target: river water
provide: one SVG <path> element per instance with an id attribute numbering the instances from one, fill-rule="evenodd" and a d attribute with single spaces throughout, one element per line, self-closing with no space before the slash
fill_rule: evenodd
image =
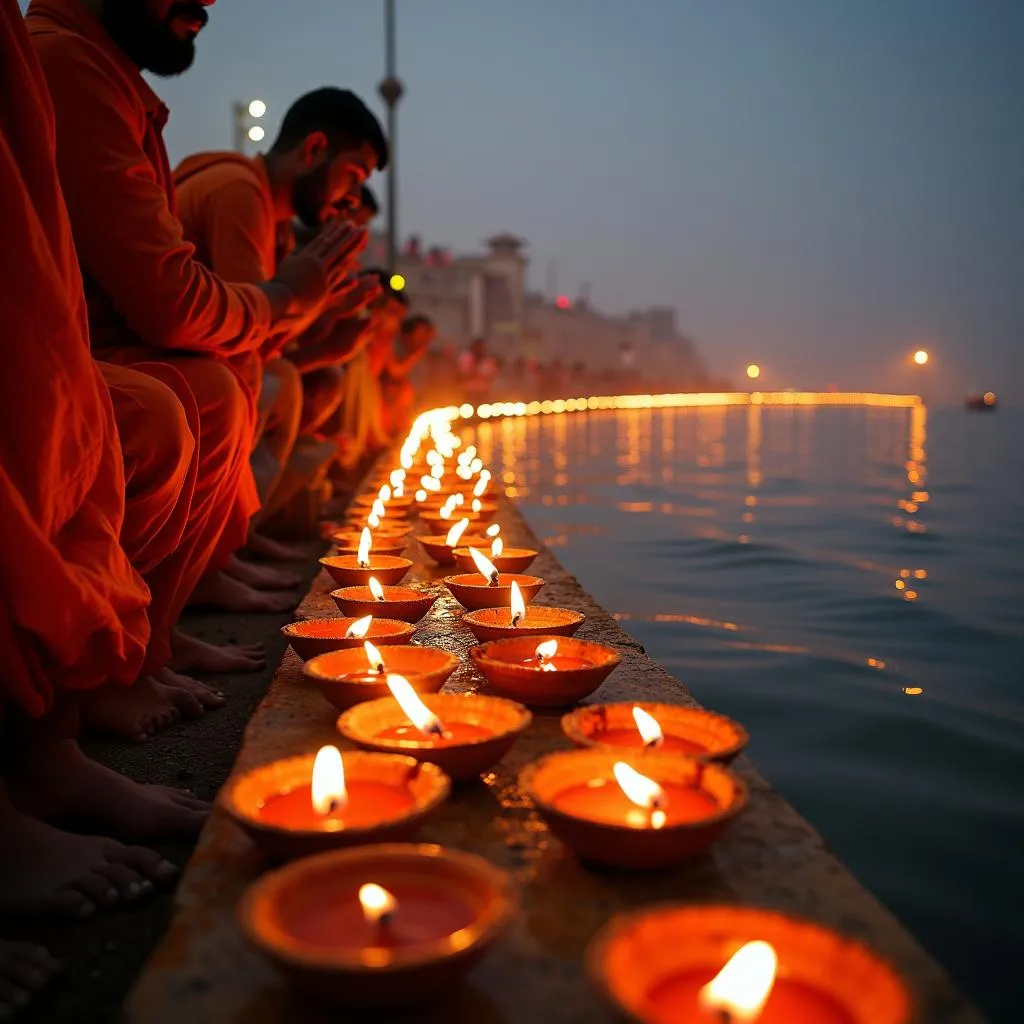
<path id="1" fill-rule="evenodd" d="M 897 914 L 995 1021 L 1024 1020 L 1020 959 L 1024 936 L 1024 415 L 1014 410 L 972 415 L 958 410 L 751 406 L 557 415 L 482 423 L 475 436 L 485 462 L 501 472 L 536 531 L 604 606 L 706 706 L 744 722 L 751 735 L 750 755 L 763 774 L 811 821 L 861 880 Z"/>

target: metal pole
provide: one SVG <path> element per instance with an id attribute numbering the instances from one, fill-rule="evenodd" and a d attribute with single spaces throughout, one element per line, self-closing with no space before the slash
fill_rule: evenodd
<path id="1" fill-rule="evenodd" d="M 387 126 L 390 149 L 390 159 L 387 188 L 388 230 L 387 238 L 389 267 L 393 270 L 397 263 L 397 212 L 397 104 L 404 90 L 396 71 L 396 23 L 395 0 L 385 0 L 384 7 L 385 27 L 385 77 L 378 88 L 387 105 Z"/>
<path id="2" fill-rule="evenodd" d="M 233 138 L 234 150 L 239 153 L 245 153 L 246 131 L 246 127 L 245 122 L 247 110 L 245 105 L 236 101 L 233 105 L 234 137 Z"/>

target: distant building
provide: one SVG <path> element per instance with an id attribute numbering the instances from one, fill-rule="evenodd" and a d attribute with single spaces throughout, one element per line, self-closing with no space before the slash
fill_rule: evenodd
<path id="1" fill-rule="evenodd" d="M 566 367 L 583 365 L 589 374 L 629 374 L 680 390 L 705 386 L 708 373 L 692 341 L 678 330 L 674 308 L 657 307 L 623 316 L 611 316 L 594 309 L 585 299 L 553 298 L 525 291 L 527 259 L 523 253 L 525 241 L 505 232 L 487 239 L 485 252 L 457 255 L 442 247 L 424 247 L 418 237 L 411 236 L 401 250 L 395 271 L 403 275 L 412 306 L 435 319 L 442 339 L 462 349 L 475 337 L 484 336 L 494 352 L 510 362 L 521 358 L 546 363 L 557 361 Z M 384 235 L 373 235 L 365 260 L 367 264 L 383 264 L 387 250 Z"/>

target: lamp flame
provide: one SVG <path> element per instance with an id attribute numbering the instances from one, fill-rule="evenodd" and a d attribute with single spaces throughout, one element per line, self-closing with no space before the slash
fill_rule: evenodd
<path id="1" fill-rule="evenodd" d="M 362 639 L 367 635 L 371 627 L 373 619 L 373 615 L 368 615 L 353 622 L 346 630 L 345 635 L 345 639 Z"/>
<path id="2" fill-rule="evenodd" d="M 395 469 L 390 473 L 389 480 L 392 488 L 397 488 L 403 484 L 406 476 L 406 473 L 404 469 Z"/>
<path id="3" fill-rule="evenodd" d="M 543 642 L 536 647 L 536 657 L 541 666 L 544 671 L 556 671 L 555 667 L 550 660 L 556 656 L 558 648 L 558 642 L 554 639 Z"/>
<path id="4" fill-rule="evenodd" d="M 372 507 L 372 514 L 376 515 L 378 518 L 383 519 L 386 517 L 386 509 L 383 501 L 379 498 L 374 500 Z"/>
<path id="5" fill-rule="evenodd" d="M 455 547 L 465 532 L 469 525 L 469 518 L 464 518 L 454 525 L 448 532 L 445 542 L 446 546 L 451 547 Z"/>
<path id="6" fill-rule="evenodd" d="M 474 458 L 470 463 L 470 468 L 472 473 L 475 474 L 479 473 L 483 468 L 483 464 L 482 460 L 478 458 Z"/>
<path id="7" fill-rule="evenodd" d="M 385 663 L 379 651 L 369 640 L 364 642 L 364 650 L 371 667 L 379 673 L 384 673 L 385 669 Z"/>
<path id="8" fill-rule="evenodd" d="M 386 925 L 390 917 L 397 908 L 397 900 L 389 891 L 374 883 L 367 883 L 360 887 L 358 896 L 365 919 L 370 925 Z"/>
<path id="9" fill-rule="evenodd" d="M 344 813 L 347 807 L 348 800 L 342 755 L 336 746 L 327 745 L 320 749 L 315 758 L 312 772 L 311 793 L 311 801 L 314 812 L 323 816 Z"/>
<path id="10" fill-rule="evenodd" d="M 486 490 L 489 482 L 488 477 L 481 475 L 473 489 L 473 494 L 475 498 L 481 498 Z"/>
<path id="11" fill-rule="evenodd" d="M 497 585 L 499 581 L 499 573 L 496 567 L 483 555 L 476 549 L 471 546 L 470 551 L 471 557 L 477 569 L 484 577 L 488 582 L 489 585 Z"/>
<path id="12" fill-rule="evenodd" d="M 391 499 L 392 495 L 392 488 L 387 484 L 383 484 L 378 493 L 378 499 L 386 505 Z"/>
<path id="13" fill-rule="evenodd" d="M 381 518 L 374 512 L 372 510 L 367 519 L 367 524 L 372 529 L 376 529 L 380 527 L 381 523 Z"/>
<path id="14" fill-rule="evenodd" d="M 639 706 L 633 706 L 632 711 L 632 716 L 643 741 L 645 749 L 653 749 L 661 746 L 664 740 L 664 734 L 657 720 L 650 714 Z"/>
<path id="15" fill-rule="evenodd" d="M 388 674 L 386 681 L 390 691 L 409 720 L 420 732 L 429 737 L 443 737 L 447 734 L 444 725 L 438 717 L 426 707 L 410 683 L 402 675 Z"/>
<path id="16" fill-rule="evenodd" d="M 439 510 L 439 517 L 444 520 L 448 520 L 452 517 L 453 509 L 449 506 L 444 504 Z"/>
<path id="17" fill-rule="evenodd" d="M 486 536 L 489 538 L 494 538 L 500 535 L 501 529 L 500 524 L 494 523 L 486 529 Z"/>
<path id="18" fill-rule="evenodd" d="M 412 469 L 413 463 L 412 457 L 408 453 L 403 452 L 400 457 L 401 468 L 407 471 Z"/>
<path id="19" fill-rule="evenodd" d="M 427 498 L 427 491 L 421 488 L 415 492 L 415 499 L 417 502 L 422 504 Z"/>
<path id="20" fill-rule="evenodd" d="M 384 589 L 376 578 L 371 576 L 368 582 L 368 587 L 372 595 L 376 601 L 381 602 L 385 601 L 385 596 Z"/>
<path id="21" fill-rule="evenodd" d="M 521 590 L 517 582 L 514 579 L 511 584 L 511 596 L 510 600 L 511 624 L 514 628 L 518 626 L 525 616 L 526 612 L 526 607 Z"/>
<path id="22" fill-rule="evenodd" d="M 430 475 L 437 480 L 440 481 L 444 475 L 445 469 L 443 463 L 437 463 L 432 466 Z"/>
<path id="23" fill-rule="evenodd" d="M 613 772 L 617 782 L 628 799 L 633 803 L 649 812 L 651 828 L 662 828 L 667 818 L 664 812 L 665 796 L 663 789 L 651 779 L 641 774 L 629 765 L 622 761 L 614 763 Z"/>
<path id="24" fill-rule="evenodd" d="M 482 507 L 482 503 L 479 498 L 474 498 L 471 507 L 472 511 L 477 514 L 481 511 Z"/>
<path id="25" fill-rule="evenodd" d="M 372 535 L 369 527 L 364 527 L 361 533 L 357 554 L 357 563 L 360 568 L 369 568 L 370 560 L 370 553 L 372 545 Z"/>
<path id="26" fill-rule="evenodd" d="M 753 941 L 742 946 L 729 960 L 715 978 L 700 990 L 698 1001 L 703 1009 L 720 1012 L 735 1024 L 754 1024 L 759 1018 L 774 984 L 777 967 L 777 956 L 773 947 L 765 941 Z"/>

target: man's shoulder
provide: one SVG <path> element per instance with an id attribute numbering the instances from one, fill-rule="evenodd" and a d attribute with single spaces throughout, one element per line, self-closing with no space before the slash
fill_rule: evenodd
<path id="1" fill-rule="evenodd" d="M 30 7 L 25 19 L 31 42 L 46 75 L 51 92 L 55 92 L 62 81 L 71 84 L 80 95 L 98 91 L 98 87 L 109 97 L 112 92 L 134 107 L 143 108 L 142 101 L 131 79 L 104 47 L 82 34 L 51 19 L 45 11 L 35 11 Z"/>
<path id="2" fill-rule="evenodd" d="M 213 151 L 193 155 L 182 161 L 173 171 L 175 185 L 180 197 L 191 195 L 204 198 L 230 198 L 235 201 L 255 201 L 263 205 L 270 205 L 269 190 L 263 176 L 252 160 L 233 151 Z"/>

